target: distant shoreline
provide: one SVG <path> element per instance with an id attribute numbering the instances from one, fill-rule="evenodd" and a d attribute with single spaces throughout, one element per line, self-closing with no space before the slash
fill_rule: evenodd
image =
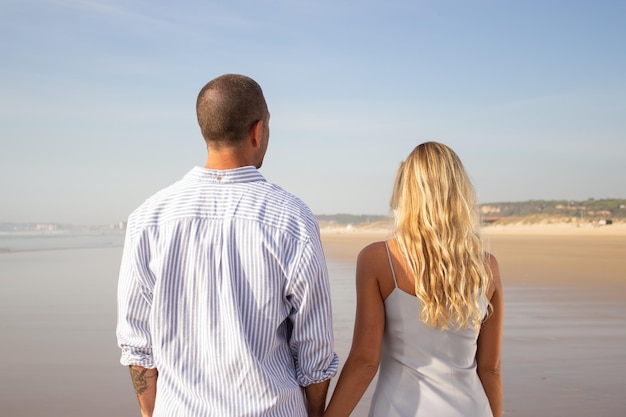
<path id="1" fill-rule="evenodd" d="M 485 226 L 481 229 L 485 235 L 492 235 L 496 234 L 503 235 L 575 235 L 598 236 L 626 236 L 626 223 L 616 223 L 609 225 L 596 225 L 588 223 L 577 224 L 569 223 L 553 223 L 551 224 L 516 224 L 494 225 Z"/>
<path id="2" fill-rule="evenodd" d="M 559 222 L 557 223 L 534 223 L 529 224 L 519 223 L 486 225 L 481 228 L 482 233 L 487 236 L 496 234 L 499 235 L 567 235 L 626 236 L 626 223 L 619 222 L 608 225 L 597 225 L 589 223 L 576 224 L 572 223 Z M 321 234 L 326 237 L 333 236 L 337 237 L 342 236 L 363 237 L 370 236 L 376 239 L 384 239 L 391 235 L 391 225 L 373 225 L 363 224 L 354 226 L 322 226 L 320 229 Z"/>

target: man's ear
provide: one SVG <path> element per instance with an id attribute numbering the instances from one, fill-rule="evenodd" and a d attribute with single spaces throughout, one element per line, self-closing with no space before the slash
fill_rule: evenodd
<path id="1" fill-rule="evenodd" d="M 263 131 L 264 129 L 263 120 L 258 120 L 253 126 L 251 134 L 251 143 L 254 148 L 258 148 L 262 145 Z"/>

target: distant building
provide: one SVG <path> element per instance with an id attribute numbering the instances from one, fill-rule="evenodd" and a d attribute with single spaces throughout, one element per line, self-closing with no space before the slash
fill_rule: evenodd
<path id="1" fill-rule="evenodd" d="M 574 202 L 570 202 L 569 205 L 557 204 L 555 207 L 556 210 L 579 210 L 583 211 L 587 210 L 587 207 L 583 205 L 579 206 L 578 205 L 574 205 Z"/>
<path id="2" fill-rule="evenodd" d="M 485 206 L 481 206 L 480 210 L 482 214 L 490 214 L 499 213 L 501 212 L 501 208 L 497 206 L 483 205 Z"/>
<path id="3" fill-rule="evenodd" d="M 34 226 L 34 230 L 37 231 L 56 231 L 58 228 L 59 227 L 55 224 L 51 224 L 45 223 L 47 224 L 37 224 Z"/>
<path id="4" fill-rule="evenodd" d="M 591 216 L 596 216 L 605 218 L 605 219 L 611 216 L 611 211 L 607 210 L 600 210 L 596 211 L 590 211 L 587 213 Z"/>
<path id="5" fill-rule="evenodd" d="M 497 216 L 481 216 L 480 220 L 481 222 L 481 224 L 486 225 L 494 223 L 501 219 L 503 217 Z"/>

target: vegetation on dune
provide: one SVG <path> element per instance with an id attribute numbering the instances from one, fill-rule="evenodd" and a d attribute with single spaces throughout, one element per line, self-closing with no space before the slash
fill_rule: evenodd
<path id="1" fill-rule="evenodd" d="M 523 202 L 501 202 L 480 204 L 479 209 L 484 224 L 531 224 L 582 223 L 597 223 L 601 221 L 611 221 L 622 222 L 626 221 L 626 199 L 588 199 L 583 201 L 565 200 L 531 200 Z M 321 227 L 346 226 L 373 227 L 391 225 L 391 216 L 377 215 L 370 215 L 337 214 L 333 215 L 317 215 L 316 217 Z"/>
<path id="2" fill-rule="evenodd" d="M 514 222 L 521 223 L 551 223 L 576 222 L 581 223 L 613 220 L 626 221 L 626 199 L 589 199 L 584 201 L 564 200 L 532 200 L 524 202 L 511 202 L 491 203 L 479 205 L 483 220 L 489 223 L 510 223 Z"/>

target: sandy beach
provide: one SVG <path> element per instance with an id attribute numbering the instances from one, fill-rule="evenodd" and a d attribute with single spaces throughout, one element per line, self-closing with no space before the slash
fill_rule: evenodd
<path id="1" fill-rule="evenodd" d="M 506 309 L 503 351 L 503 374 L 505 390 L 504 415 L 520 417 L 531 415 L 561 417 L 585 416 L 591 414 L 605 416 L 622 416 L 626 411 L 626 400 L 623 395 L 626 378 L 622 371 L 626 365 L 626 354 L 622 353 L 626 344 L 626 223 L 599 227 L 563 224 L 491 226 L 482 230 L 488 248 L 499 260 L 505 291 Z M 322 239 L 328 259 L 353 264 L 361 248 L 374 241 L 387 239 L 392 235 L 388 229 L 366 230 L 334 228 L 322 230 Z M 343 329 L 338 337 L 339 350 L 343 350 L 351 330 Z M 368 397 L 363 399 L 353 416 L 366 415 Z"/>
<path id="2" fill-rule="evenodd" d="M 561 225 L 488 227 L 483 231 L 489 248 L 499 259 L 505 288 L 505 323 L 503 348 L 504 416 L 509 417 L 585 417 L 589 416 L 620 417 L 626 415 L 626 371 L 626 225 L 615 224 L 604 227 Z M 69 235 L 5 237 L 0 246 L 14 249 L 0 254 L 0 322 L 3 332 L 0 342 L 0 411 L 6 417 L 65 417 L 69 416 L 106 417 L 137 414 L 138 409 L 127 369 L 119 364 L 119 350 L 115 344 L 116 286 L 123 235 Z M 355 304 L 354 272 L 357 253 L 367 244 L 390 237 L 387 229 L 324 228 L 322 237 L 330 273 L 336 350 L 342 365 L 348 354 L 352 338 Z M 356 417 L 366 417 L 373 384 L 352 415 Z"/>
<path id="3" fill-rule="evenodd" d="M 626 300 L 626 226 L 626 222 L 608 226 L 596 227 L 588 225 L 582 227 L 570 224 L 490 226 L 486 227 L 482 230 L 487 249 L 497 257 L 501 268 L 503 282 L 507 285 L 524 286 L 575 286 L 590 290 L 615 288 L 611 295 Z M 383 228 L 361 230 L 357 228 L 328 228 L 321 231 L 323 243 L 328 257 L 348 262 L 355 262 L 359 251 L 370 242 L 391 238 L 391 231 Z"/>

